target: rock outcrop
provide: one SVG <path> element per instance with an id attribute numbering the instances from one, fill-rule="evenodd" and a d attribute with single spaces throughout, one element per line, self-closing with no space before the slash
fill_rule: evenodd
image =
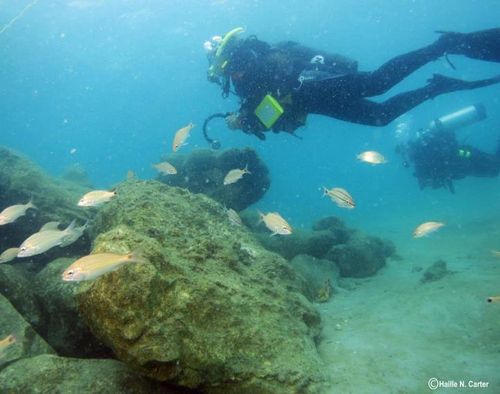
<path id="1" fill-rule="evenodd" d="M 186 190 L 167 186 L 160 183 L 130 180 L 118 186 L 118 197 L 102 208 L 95 220 L 94 230 L 98 235 L 94 242 L 93 253 L 106 252 L 125 253 L 136 249 L 147 262 L 127 265 L 96 280 L 78 295 L 80 310 L 94 334 L 113 350 L 118 358 L 150 378 L 200 390 L 206 393 L 318 393 L 324 382 L 322 363 L 314 346 L 320 330 L 319 314 L 299 291 L 301 284 L 295 272 L 283 258 L 262 248 L 245 228 L 232 226 L 220 205 L 203 195 L 193 195 Z"/>

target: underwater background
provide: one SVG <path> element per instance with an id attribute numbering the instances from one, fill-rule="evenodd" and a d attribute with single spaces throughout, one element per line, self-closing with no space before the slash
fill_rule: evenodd
<path id="1" fill-rule="evenodd" d="M 143 1 L 39 0 L 0 35 L 0 144 L 23 153 L 53 176 L 59 176 L 68 166 L 78 163 L 86 170 L 94 187 L 109 189 L 126 178 L 127 171 L 131 170 L 141 179 L 153 179 L 157 176 L 152 164 L 169 151 L 174 132 L 191 121 L 197 125 L 182 153 L 208 147 L 200 130 L 205 118 L 213 113 L 237 110 L 239 101 L 233 96 L 223 100 L 219 87 L 206 81 L 207 61 L 202 45 L 205 40 L 241 25 L 246 32 L 271 43 L 287 40 L 345 55 L 358 60 L 360 70 L 372 70 L 394 56 L 427 45 L 436 39 L 436 30 L 467 32 L 499 26 L 500 2 L 491 0 L 420 1 L 328 0 L 299 1 L 171 0 Z M 383 128 L 356 125 L 310 114 L 307 125 L 298 131 L 301 140 L 284 133 L 268 133 L 266 142 L 242 133 L 230 131 L 220 119 L 211 124 L 210 134 L 220 140 L 223 148 L 252 147 L 270 169 L 271 188 L 251 209 L 280 212 L 293 227 L 307 229 L 320 218 L 332 215 L 342 218 L 348 226 L 392 240 L 402 260 L 390 262 L 383 272 L 363 282 L 353 294 L 342 293 L 320 307 L 324 330 L 320 352 L 333 372 L 333 392 L 426 392 L 428 378 L 490 381 L 488 392 L 500 392 L 500 333 L 500 308 L 485 303 L 486 297 L 500 293 L 500 260 L 489 251 L 500 250 L 500 180 L 496 178 L 468 178 L 455 182 L 456 193 L 428 188 L 420 190 L 410 168 L 405 168 L 395 148 L 401 140 L 401 125 L 411 131 L 427 127 L 432 120 L 471 104 L 482 103 L 489 113 L 486 120 L 458 131 L 457 138 L 492 154 L 500 137 L 499 85 L 444 95 L 421 105 Z M 421 86 L 434 72 L 471 80 L 499 74 L 498 64 L 450 56 L 457 70 L 441 59 L 424 67 L 379 99 Z M 440 258 L 446 260 L 449 270 L 458 272 L 437 288 L 417 287 L 412 267 L 429 265 Z M 340 209 L 322 194 L 322 187 L 345 187 L 357 201 L 355 210 Z M 448 225 L 430 238 L 415 240 L 411 235 L 416 225 L 427 220 L 440 220 Z M 6 25 L 31 2 L 0 0 L 0 26 Z M 389 163 L 373 167 L 357 161 L 355 155 L 368 149 L 381 152 Z"/>

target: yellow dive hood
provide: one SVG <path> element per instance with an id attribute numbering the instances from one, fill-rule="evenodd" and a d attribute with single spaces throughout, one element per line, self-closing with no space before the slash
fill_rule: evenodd
<path id="1" fill-rule="evenodd" d="M 209 68 L 208 73 L 209 78 L 216 78 L 223 75 L 226 67 L 228 63 L 228 58 L 229 54 L 228 50 L 231 46 L 230 43 L 235 41 L 234 40 L 237 36 L 245 30 L 241 27 L 237 27 L 224 35 L 222 40 L 216 51 L 212 64 Z"/>

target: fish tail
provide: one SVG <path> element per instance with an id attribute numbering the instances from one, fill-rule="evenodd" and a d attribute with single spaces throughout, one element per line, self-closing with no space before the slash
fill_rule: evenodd
<path id="1" fill-rule="evenodd" d="M 259 223 L 263 222 L 263 218 L 265 215 L 259 210 L 257 210 L 258 216 L 259 214 L 259 219 L 257 223 L 257 224 L 261 224 Z"/>
<path id="2" fill-rule="evenodd" d="M 33 194 L 32 192 L 29 202 L 27 203 L 27 207 L 30 208 L 36 209 L 38 208 L 34 205 L 33 200 Z"/>
<path id="3" fill-rule="evenodd" d="M 246 174 L 251 174 L 251 173 L 248 169 L 248 162 L 245 166 L 244 171 Z"/>

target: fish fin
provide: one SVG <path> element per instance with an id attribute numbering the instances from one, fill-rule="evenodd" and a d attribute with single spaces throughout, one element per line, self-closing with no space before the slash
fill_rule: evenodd
<path id="1" fill-rule="evenodd" d="M 76 224 L 76 220 L 74 218 L 72 221 L 64 231 L 65 232 L 70 232 L 70 231 L 74 230 Z"/>
<path id="2" fill-rule="evenodd" d="M 259 219 L 257 223 L 257 224 L 261 224 L 259 223 L 263 222 L 263 218 L 265 215 L 259 210 L 257 210 L 258 216 L 259 214 Z"/>
<path id="3" fill-rule="evenodd" d="M 244 168 L 243 171 L 247 174 L 251 174 L 251 173 L 248 169 L 248 163 L 247 163 Z"/>
<path id="4" fill-rule="evenodd" d="M 270 237 L 274 236 L 278 234 L 278 232 L 274 232 L 270 234 Z"/>
<path id="5" fill-rule="evenodd" d="M 39 209 L 34 205 L 33 200 L 33 194 L 32 192 L 29 202 L 27 204 L 27 208 Z"/>

